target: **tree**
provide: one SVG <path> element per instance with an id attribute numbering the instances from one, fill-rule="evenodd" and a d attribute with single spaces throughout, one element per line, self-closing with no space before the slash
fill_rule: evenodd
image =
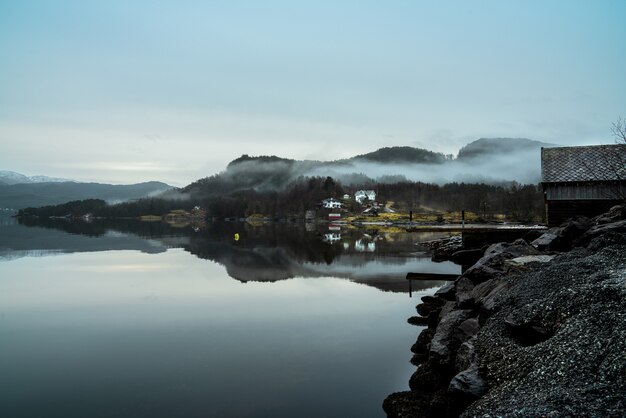
<path id="1" fill-rule="evenodd" d="M 619 117 L 617 121 L 612 123 L 611 132 L 615 139 L 616 143 L 621 144 L 626 144 L 626 120 Z"/>

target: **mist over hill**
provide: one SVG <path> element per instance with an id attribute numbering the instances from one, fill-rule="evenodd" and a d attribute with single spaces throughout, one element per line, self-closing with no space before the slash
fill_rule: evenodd
<path id="1" fill-rule="evenodd" d="M 385 147 L 373 152 L 346 159 L 330 161 L 298 160 L 288 159 L 275 156 L 254 156 L 244 155 L 230 162 L 224 172 L 196 181 L 184 188 L 182 192 L 206 194 L 232 193 L 243 190 L 267 191 L 280 190 L 299 177 L 330 176 L 347 186 L 380 183 L 391 183 L 408 180 L 428 183 L 443 184 L 454 182 L 497 184 L 515 182 L 526 184 L 537 184 L 540 180 L 540 147 L 548 147 L 552 144 L 521 138 L 482 138 L 463 147 L 457 157 L 423 149 L 410 147 Z"/>
<path id="2" fill-rule="evenodd" d="M 496 155 L 502 157 L 511 153 L 518 154 L 526 153 L 530 151 L 534 151 L 543 147 L 552 147 L 557 145 L 523 138 L 481 138 L 468 144 L 459 150 L 457 160 L 462 161 L 467 161 L 473 159 L 478 159 Z"/>

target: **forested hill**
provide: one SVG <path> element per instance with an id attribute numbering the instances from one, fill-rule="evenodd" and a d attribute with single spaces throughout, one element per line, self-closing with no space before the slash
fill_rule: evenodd
<path id="1" fill-rule="evenodd" d="M 346 161 L 355 161 L 362 160 L 381 163 L 423 163 L 430 164 L 435 163 L 439 164 L 445 162 L 447 158 L 444 154 L 423 149 L 406 146 L 397 146 L 395 147 L 387 147 L 381 148 L 373 152 L 372 152 L 356 156 Z"/>
<path id="2" fill-rule="evenodd" d="M 385 147 L 372 152 L 348 158 L 328 161 L 294 160 L 273 155 L 251 156 L 245 154 L 229 163 L 223 172 L 196 181 L 184 188 L 183 192 L 204 197 L 253 190 L 258 192 L 279 191 L 300 177 L 324 177 L 329 176 L 345 185 L 362 185 L 395 182 L 405 180 L 442 184 L 458 182 L 497 184 L 514 181 L 526 184 L 540 182 L 540 148 L 551 144 L 520 138 L 483 138 L 462 147 L 456 160 L 453 156 L 418 148 L 405 146 Z"/>

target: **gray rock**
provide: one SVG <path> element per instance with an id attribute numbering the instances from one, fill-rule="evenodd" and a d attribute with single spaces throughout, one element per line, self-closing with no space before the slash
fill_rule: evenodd
<path id="1" fill-rule="evenodd" d="M 456 286 L 456 298 L 457 306 L 462 307 L 466 307 L 467 303 L 471 298 L 471 293 L 475 286 L 473 282 L 469 278 L 465 277 L 462 277 L 455 282 Z"/>
<path id="2" fill-rule="evenodd" d="M 585 246 L 589 244 L 592 240 L 596 238 L 609 233 L 626 234 L 626 220 L 620 220 L 620 221 L 599 225 L 593 227 L 589 229 L 576 240 L 576 246 Z"/>
<path id="3" fill-rule="evenodd" d="M 517 257 L 506 261 L 508 265 L 516 267 L 523 266 L 527 264 L 536 262 L 541 263 L 545 263 L 550 261 L 556 256 L 552 255 L 530 255 L 528 256 Z"/>
<path id="4" fill-rule="evenodd" d="M 461 397 L 470 402 L 477 399 L 485 393 L 487 389 L 487 384 L 483 378 L 479 374 L 478 368 L 475 366 L 456 374 L 451 381 L 448 390 L 451 395 L 455 397 Z"/>
<path id="5" fill-rule="evenodd" d="M 429 359 L 433 362 L 441 366 L 453 366 L 453 357 L 456 350 L 463 341 L 458 340 L 457 327 L 470 316 L 472 310 L 453 310 L 444 317 L 440 321 L 430 344 Z"/>
<path id="6" fill-rule="evenodd" d="M 458 327 L 456 335 L 457 340 L 464 342 L 476 335 L 480 328 L 478 318 L 470 318 L 462 322 Z"/>
<path id="7" fill-rule="evenodd" d="M 435 292 L 435 296 L 448 301 L 454 301 L 456 300 L 455 296 L 456 292 L 456 290 L 454 282 L 451 282 L 443 286 Z"/>
<path id="8" fill-rule="evenodd" d="M 553 243 L 557 238 L 557 234 L 553 232 L 546 232 L 538 238 L 531 242 L 531 245 L 539 250 L 544 251 L 549 250 Z"/>
<path id="9" fill-rule="evenodd" d="M 534 247 L 522 239 L 518 239 L 512 243 L 499 243 L 491 245 L 485 252 L 485 254 L 475 265 L 471 267 L 464 273 L 462 277 L 466 277 L 476 284 L 480 283 L 493 278 L 502 276 L 508 272 L 509 266 L 505 262 L 506 260 L 518 257 L 532 255 L 541 255 L 542 253 Z"/>
<path id="10" fill-rule="evenodd" d="M 475 350 L 474 345 L 475 337 L 473 337 L 468 340 L 462 343 L 457 351 L 456 359 L 455 364 L 455 370 L 458 372 L 462 371 L 470 367 L 471 364 L 475 362 Z"/>

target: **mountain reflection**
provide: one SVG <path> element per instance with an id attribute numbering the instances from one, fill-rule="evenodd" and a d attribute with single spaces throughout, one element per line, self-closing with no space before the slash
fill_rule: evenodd
<path id="1" fill-rule="evenodd" d="M 436 263 L 430 261 L 430 257 L 419 251 L 418 242 L 441 237 L 442 233 L 390 233 L 375 229 L 352 229 L 332 227 L 330 231 L 327 225 L 311 226 L 277 223 L 257 225 L 232 222 L 214 222 L 199 230 L 190 226 L 174 227 L 164 222 L 143 222 L 135 220 L 95 220 L 91 222 L 72 222 L 61 219 L 21 219 L 17 222 L 1 226 L 0 243 L 0 258 L 4 260 L 28 256 L 42 256 L 63 253 L 120 250 L 136 250 L 148 253 L 159 253 L 171 248 L 180 248 L 200 258 L 216 262 L 224 266 L 229 276 L 243 283 L 253 281 L 271 282 L 293 278 L 338 277 L 365 284 L 387 291 L 408 292 L 408 284 L 405 278 L 407 272 L 455 274 L 460 273 L 460 267 L 450 262 Z M 443 285 L 442 281 L 432 280 L 413 284 L 413 290 Z"/>

